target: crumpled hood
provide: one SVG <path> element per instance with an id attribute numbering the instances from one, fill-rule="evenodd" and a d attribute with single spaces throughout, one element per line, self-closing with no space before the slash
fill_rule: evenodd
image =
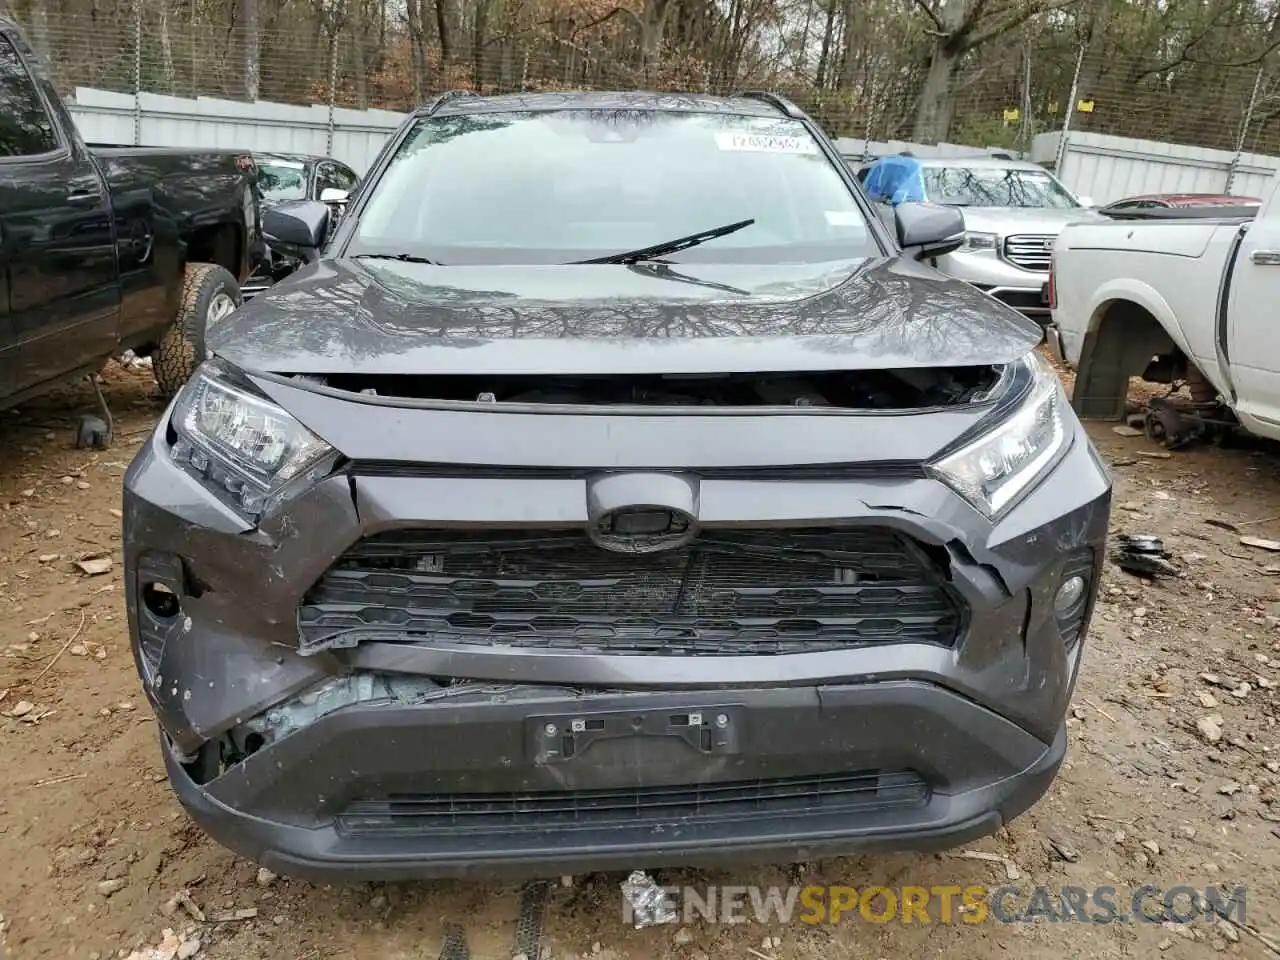
<path id="1" fill-rule="evenodd" d="M 1066 226 L 1072 223 L 1106 221 L 1106 217 L 1094 210 L 1081 208 L 1075 209 L 962 207 L 961 211 L 967 231 L 992 233 L 1002 236 L 1021 234 L 1057 235 Z"/>
<path id="2" fill-rule="evenodd" d="M 673 264 L 669 265 L 437 266 L 371 259 L 330 260 L 312 264 L 257 297 L 207 332 L 208 349 L 244 370 L 288 374 L 556 374 L 699 373 L 982 365 L 1014 361 L 1041 342 L 1039 327 L 979 291 L 907 258 L 784 265 Z"/>

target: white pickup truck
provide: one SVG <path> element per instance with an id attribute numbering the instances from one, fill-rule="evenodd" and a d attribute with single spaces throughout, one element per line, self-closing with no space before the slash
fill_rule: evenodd
<path id="1" fill-rule="evenodd" d="M 1280 177 L 1278 173 L 1261 208 L 1211 208 L 1195 211 L 1144 211 L 1120 214 L 1110 221 L 1072 224 L 1060 232 L 1053 249 L 1049 297 L 1053 314 L 1047 337 L 1054 352 L 1077 371 L 1072 404 L 1083 418 L 1118 419 L 1125 416 L 1129 377 L 1137 376 L 1157 383 L 1186 384 L 1192 401 L 1153 400 L 1147 414 L 1147 430 L 1151 438 L 1174 444 L 1196 436 L 1239 427 L 1261 436 L 1280 440 Z"/>

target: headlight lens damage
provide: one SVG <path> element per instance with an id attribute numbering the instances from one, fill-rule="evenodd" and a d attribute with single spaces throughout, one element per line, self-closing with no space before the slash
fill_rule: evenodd
<path id="1" fill-rule="evenodd" d="M 172 424 L 178 435 L 171 454 L 203 479 L 207 485 L 249 515 L 261 514 L 268 502 L 299 478 L 328 466 L 336 455 L 332 447 L 279 406 L 227 381 L 217 366 L 207 364 L 198 371 L 176 405 Z"/>
<path id="2" fill-rule="evenodd" d="M 1042 357 L 1033 352 L 1024 360 L 1031 380 L 1030 388 L 1015 412 L 975 440 L 931 465 L 930 471 L 949 485 L 987 517 L 994 519 L 1011 507 L 1044 473 L 1057 463 L 1070 444 L 1066 415 L 1066 398 L 1057 375 Z"/>

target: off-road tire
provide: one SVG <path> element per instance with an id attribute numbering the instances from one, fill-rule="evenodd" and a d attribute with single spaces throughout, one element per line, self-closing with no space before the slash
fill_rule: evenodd
<path id="1" fill-rule="evenodd" d="M 235 277 L 221 265 L 204 263 L 187 264 L 178 315 L 162 336 L 152 355 L 153 372 L 161 393 L 165 399 L 173 398 L 206 356 L 205 335 L 211 304 L 221 293 L 229 296 L 238 307 L 244 301 Z"/>

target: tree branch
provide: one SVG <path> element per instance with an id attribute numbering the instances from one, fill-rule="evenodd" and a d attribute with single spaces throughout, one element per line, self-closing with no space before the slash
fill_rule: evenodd
<path id="1" fill-rule="evenodd" d="M 1067 8 L 1078 4 L 1081 0 L 1055 0 L 1046 4 L 1034 3 L 1013 14 L 1002 22 L 981 33 L 967 37 L 960 52 L 968 52 L 993 40 L 1021 26 L 1032 18 L 1041 14 Z"/>
<path id="2" fill-rule="evenodd" d="M 1257 54 L 1242 60 L 1230 61 L 1222 61 L 1210 59 L 1201 60 L 1189 57 L 1185 58 L 1185 62 L 1200 65 L 1208 65 L 1229 68 L 1240 68 L 1248 66 L 1256 66 L 1268 58 L 1270 54 L 1280 48 L 1280 39 L 1271 43 L 1263 50 Z"/>
<path id="3" fill-rule="evenodd" d="M 1221 61 L 1210 58 L 1199 58 L 1192 55 L 1193 51 L 1207 38 L 1214 29 L 1220 26 L 1221 15 L 1215 15 L 1203 29 L 1191 35 L 1176 55 L 1136 73 L 1133 79 L 1144 79 L 1150 76 L 1162 73 L 1184 64 L 1238 68 L 1258 65 L 1280 47 L 1280 16 L 1270 25 L 1268 32 L 1268 41 L 1266 47 L 1255 55 L 1240 61 Z"/>
<path id="4" fill-rule="evenodd" d="M 917 7 L 928 16 L 940 36 L 946 36 L 947 32 L 945 26 L 938 13 L 933 8 L 928 0 L 914 0 Z"/>
<path id="5" fill-rule="evenodd" d="M 569 36 L 574 37 L 580 33 L 594 28 L 601 25 L 615 16 L 621 14 L 629 15 L 633 20 L 636 20 L 635 14 L 631 10 L 621 7 L 615 7 L 607 13 L 583 25 L 574 27 Z"/>
<path id="6" fill-rule="evenodd" d="M 951 49 L 959 53 L 962 53 L 971 48 L 966 44 L 973 31 L 981 20 L 985 11 L 987 0 L 975 0 L 972 7 L 967 13 L 960 25 L 949 36 L 947 44 Z"/>

